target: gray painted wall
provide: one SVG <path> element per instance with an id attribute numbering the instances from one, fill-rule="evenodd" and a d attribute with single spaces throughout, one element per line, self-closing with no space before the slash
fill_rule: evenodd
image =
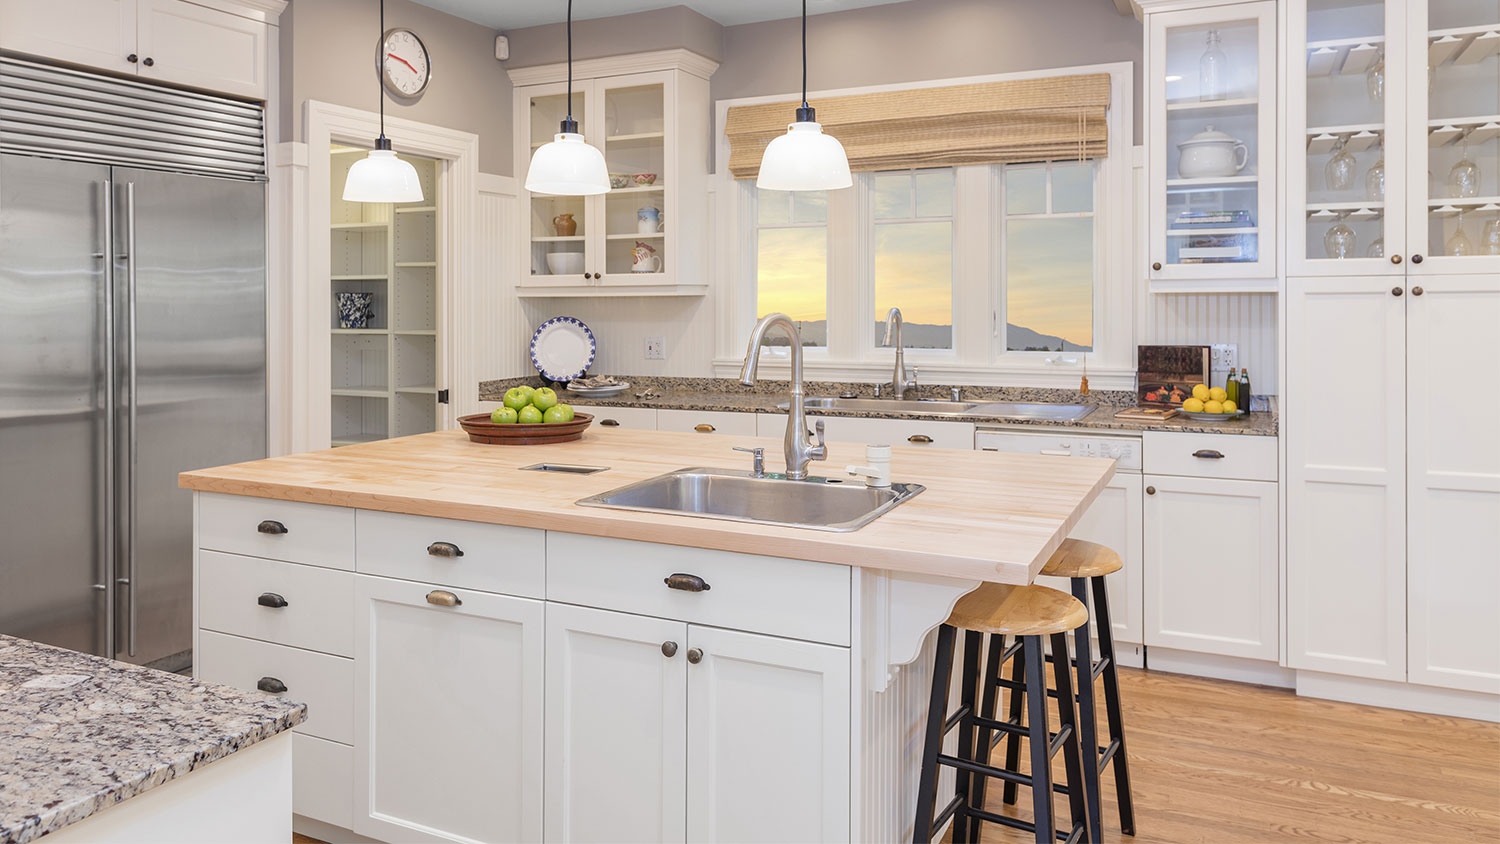
<path id="1" fill-rule="evenodd" d="M 407 26 L 421 37 L 432 56 L 433 76 L 422 98 L 410 106 L 386 99 L 386 114 L 480 135 L 479 167 L 482 172 L 509 175 L 512 169 L 512 86 L 502 64 L 494 58 L 494 30 L 405 0 L 386 0 L 386 27 Z M 302 140 L 303 104 L 310 99 L 373 111 L 379 107 L 379 85 L 374 63 L 378 24 L 377 0 L 292 0 L 281 18 L 281 140 Z M 400 138 L 392 138 L 399 151 Z"/>
<path id="2" fill-rule="evenodd" d="M 715 60 L 721 59 L 723 26 L 685 6 L 676 6 L 641 13 L 597 19 L 575 21 L 573 25 L 573 55 L 576 60 L 675 48 L 685 48 Z M 512 49 L 508 67 L 524 67 L 561 62 L 567 58 L 565 24 L 558 23 L 506 31 Z"/>

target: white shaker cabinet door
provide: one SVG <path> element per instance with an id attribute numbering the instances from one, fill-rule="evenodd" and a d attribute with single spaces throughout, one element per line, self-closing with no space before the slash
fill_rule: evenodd
<path id="1" fill-rule="evenodd" d="M 533 842 L 542 837 L 543 602 L 464 590 L 444 590 L 413 582 L 359 575 L 356 587 L 356 733 L 355 832 L 384 841 Z"/>
<path id="2" fill-rule="evenodd" d="M 269 97 L 267 52 L 268 40 L 276 30 L 264 23 L 180 0 L 137 0 L 140 5 L 138 40 L 141 76 L 259 100 Z"/>
<path id="3" fill-rule="evenodd" d="M 850 762 L 850 651 L 842 648 L 694 625 L 690 628 L 688 677 L 687 840 L 694 842 L 833 842 L 849 840 Z"/>
<path id="4" fill-rule="evenodd" d="M 1142 478 L 1139 474 L 1117 473 L 1086 511 L 1070 534 L 1071 538 L 1098 543 L 1113 550 L 1121 556 L 1124 568 L 1104 578 L 1115 643 L 1144 643 L 1142 618 L 1144 574 L 1142 556 Z M 1071 584 L 1068 578 L 1038 577 L 1037 583 L 1071 594 Z"/>
<path id="5" fill-rule="evenodd" d="M 1410 682 L 1495 694 L 1500 692 L 1500 617 L 1494 606 L 1500 591 L 1500 437 L 1496 437 L 1496 419 L 1500 419 L 1500 396 L 1491 383 L 1474 379 L 1500 371 L 1500 349 L 1494 334 L 1500 323 L 1500 275 L 1473 275 L 1420 277 L 1407 304 L 1408 378 L 1407 512 L 1408 516 L 1408 669 Z"/>
<path id="6" fill-rule="evenodd" d="M 679 842 L 685 841 L 686 661 L 688 627 L 686 623 L 549 602 L 547 609 L 545 839 L 550 842 Z"/>
<path id="7" fill-rule="evenodd" d="M 1406 680 L 1406 337 L 1406 279 L 1374 277 L 1304 277 L 1287 279 L 1287 381 L 1282 410 L 1286 479 L 1287 665 L 1292 668 L 1397 681 Z M 1452 365 L 1463 370 L 1469 362 L 1454 356 Z"/>
<path id="8" fill-rule="evenodd" d="M 4 0 L 0 5 L 0 48 L 37 56 L 133 75 L 139 66 L 128 58 L 136 54 L 136 30 L 137 0 Z"/>

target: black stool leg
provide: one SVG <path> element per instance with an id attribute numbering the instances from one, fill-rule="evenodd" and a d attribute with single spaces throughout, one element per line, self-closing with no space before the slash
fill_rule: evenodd
<path id="1" fill-rule="evenodd" d="M 1031 763 L 1031 779 L 1036 843 L 1041 844 L 1053 844 L 1055 829 L 1052 805 L 1052 784 L 1051 780 L 1047 704 L 1048 700 L 1042 637 L 1034 636 L 1023 636 L 1023 654 L 1026 664 L 1025 677 Z"/>
<path id="2" fill-rule="evenodd" d="M 1118 744 L 1109 762 L 1113 764 L 1122 833 L 1134 836 L 1135 831 L 1125 738 L 1123 727 L 1118 684 L 1117 667 L 1107 593 L 1103 576 L 1091 578 L 1094 601 L 1094 618 L 1098 633 L 1101 658 L 1108 661 L 1103 671 L 1104 693 L 1111 744 Z"/>
<path id="3" fill-rule="evenodd" d="M 933 832 L 932 827 L 936 809 L 936 783 L 938 772 L 937 758 L 940 753 L 946 719 L 947 699 L 951 678 L 955 632 L 952 626 L 943 623 L 939 628 L 933 671 L 933 680 L 920 774 L 913 839 L 916 844 L 929 844 Z"/>
<path id="4" fill-rule="evenodd" d="M 974 742 L 975 734 L 975 712 L 977 692 L 980 683 L 979 666 L 983 635 L 980 631 L 966 630 L 964 637 L 964 653 L 961 680 L 961 706 L 964 713 L 958 724 L 958 757 L 970 761 L 977 759 Z M 955 795 L 961 801 L 954 815 L 952 840 L 961 844 L 968 841 L 970 837 L 968 826 L 970 819 L 967 809 L 971 805 L 969 796 L 974 782 L 983 780 L 982 776 L 960 769 L 956 769 Z M 976 819 L 974 823 L 976 834 L 979 823 Z"/>
<path id="5" fill-rule="evenodd" d="M 1074 694 L 1066 633 L 1058 633 L 1051 636 L 1055 683 L 1058 694 L 1059 731 L 1069 730 L 1061 748 L 1064 759 L 1071 816 L 1070 833 L 1082 824 L 1086 835 L 1093 829 L 1088 820 L 1087 775 L 1084 771 L 1079 750 L 1080 736 L 1077 711 L 1074 706 Z M 1078 665 L 1081 671 L 1089 672 L 1088 665 L 1080 654 Z M 1098 841 L 1095 832 L 1092 840 Z"/>
<path id="6" fill-rule="evenodd" d="M 1087 797 L 1087 812 L 1091 843 L 1101 844 L 1101 804 L 1100 773 L 1098 763 L 1097 722 L 1094 693 L 1092 648 L 1090 638 L 1090 627 L 1087 622 L 1074 631 L 1077 655 L 1076 672 L 1080 750 L 1083 767 L 1083 788 Z M 1074 577 L 1070 582 L 1073 597 L 1087 607 L 1090 603 L 1088 593 L 1088 579 Z M 1059 665 L 1054 647 L 1054 669 Z"/>
<path id="7" fill-rule="evenodd" d="M 1005 635 L 992 633 L 988 638 L 988 650 L 984 672 L 980 710 L 981 717 L 993 720 L 998 703 L 999 691 L 998 681 L 1002 667 L 1001 658 L 1005 649 Z M 979 726 L 975 743 L 975 761 L 988 764 L 992 745 L 992 729 Z M 983 810 L 988 776 L 974 775 L 971 786 L 969 806 Z M 969 844 L 978 844 L 980 822 L 975 818 L 969 837 Z"/>
<path id="8" fill-rule="evenodd" d="M 1013 732 L 1006 737 L 1005 768 L 1012 771 L 1018 771 L 1020 735 Z M 1014 723 L 1019 723 L 1022 707 L 1026 694 L 1017 687 L 1012 687 L 1009 692 L 1009 701 L 1008 720 Z M 1026 665 L 1027 660 L 1024 650 L 1013 659 L 1011 670 L 1011 682 L 1017 684 L 1023 683 L 1027 680 Z M 1008 805 L 1014 805 L 1017 801 L 1017 784 L 1007 781 L 1003 787 L 1003 802 Z"/>

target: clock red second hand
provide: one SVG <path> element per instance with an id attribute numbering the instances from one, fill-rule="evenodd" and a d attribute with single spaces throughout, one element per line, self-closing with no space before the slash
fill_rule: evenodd
<path id="1" fill-rule="evenodd" d="M 386 57 L 394 59 L 406 65 L 414 73 L 418 73 L 417 69 L 404 59 L 392 53 L 388 53 Z"/>

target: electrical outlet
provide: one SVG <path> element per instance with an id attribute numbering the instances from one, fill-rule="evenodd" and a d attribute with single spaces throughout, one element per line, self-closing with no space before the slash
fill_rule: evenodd
<path id="1" fill-rule="evenodd" d="M 1213 344 L 1211 348 L 1211 369 L 1215 371 L 1225 371 L 1238 368 L 1236 344 Z"/>
<path id="2" fill-rule="evenodd" d="M 649 360 L 665 360 L 665 338 L 661 336 L 647 336 L 644 341 L 644 359 Z"/>

